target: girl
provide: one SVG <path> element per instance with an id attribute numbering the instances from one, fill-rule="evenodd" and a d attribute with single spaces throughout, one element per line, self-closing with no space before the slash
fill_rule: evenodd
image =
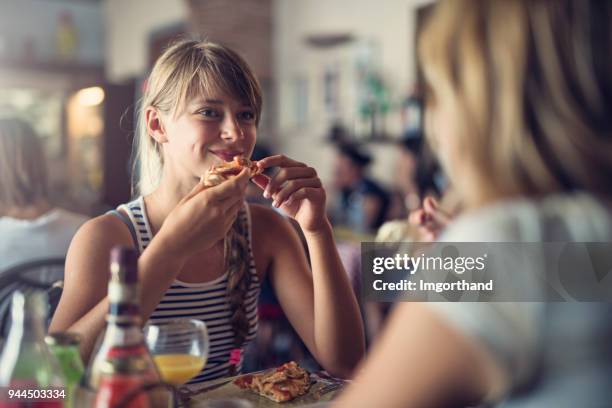
<path id="1" fill-rule="evenodd" d="M 463 206 L 463 213 L 443 231 L 440 241 L 511 242 L 612 242 L 612 63 L 612 2 L 593 0 L 447 0 L 438 4 L 420 40 L 419 49 L 429 90 L 427 115 L 438 152 Z M 411 303 L 398 306 L 385 331 L 357 378 L 338 403 L 336 407 L 444 407 L 503 403 L 503 407 L 609 407 L 612 382 L 612 305 L 601 303 L 497 303 Z M 520 261 L 536 269 L 548 260 L 536 257 Z M 515 274 L 517 281 L 531 277 Z"/>
<path id="2" fill-rule="evenodd" d="M 256 141 L 256 127 L 261 116 L 262 100 L 260 86 L 245 61 L 230 49 L 213 43 L 184 40 L 169 48 L 157 61 L 148 80 L 141 107 L 137 151 L 140 196 L 116 211 L 91 220 L 80 229 L 71 245 L 67 259 L 65 289 L 49 330 L 70 330 L 82 334 L 82 353 L 87 356 L 105 324 L 109 250 L 116 245 L 136 246 L 141 252 L 139 263 L 142 321 L 158 322 L 179 317 L 199 318 L 207 323 L 211 339 L 210 362 L 191 384 L 224 376 L 241 369 L 242 357 L 233 367 L 229 357 L 255 337 L 257 326 L 257 301 L 260 283 L 269 275 L 285 313 L 309 349 L 323 367 L 336 375 L 347 377 L 364 353 L 364 335 L 358 306 L 336 251 L 330 225 L 325 214 L 325 192 L 314 169 L 284 156 L 267 157 L 259 162 L 260 169 L 276 167 L 280 170 L 272 177 L 259 176 L 254 180 L 284 213 L 298 222 L 304 233 L 310 255 L 311 271 L 299 238 L 288 221 L 270 209 L 243 203 L 249 176 L 246 170 L 234 178 L 217 186 L 205 189 L 199 179 L 210 166 L 231 160 L 236 155 L 250 157 Z"/>

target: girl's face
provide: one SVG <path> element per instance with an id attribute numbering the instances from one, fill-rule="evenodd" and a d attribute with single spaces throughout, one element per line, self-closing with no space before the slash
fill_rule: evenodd
<path id="1" fill-rule="evenodd" d="M 166 141 L 163 145 L 164 166 L 170 166 L 179 177 L 188 177 L 199 178 L 213 165 L 232 160 L 234 156 L 241 156 L 250 157 L 254 148 L 256 137 L 256 123 L 255 110 L 248 105 L 226 95 L 211 95 L 204 97 L 197 97 L 189 101 L 181 114 L 176 118 L 166 115 L 163 122 L 165 127 Z"/>

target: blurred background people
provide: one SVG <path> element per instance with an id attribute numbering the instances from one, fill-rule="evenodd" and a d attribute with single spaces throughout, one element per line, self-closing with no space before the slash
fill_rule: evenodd
<path id="1" fill-rule="evenodd" d="M 437 152 L 463 205 L 462 214 L 445 227 L 438 239 L 443 242 L 612 242 L 612 67 L 609 55 L 612 48 L 612 3 L 593 0 L 521 1 L 491 0 L 478 2 L 450 0 L 439 2 L 418 43 L 429 91 L 427 114 Z M 608 303 L 469 302 L 465 303 L 406 303 L 397 307 L 385 332 L 358 373 L 356 381 L 335 406 L 340 407 L 414 407 L 465 406 L 485 403 L 506 407 L 609 407 L 612 382 L 612 306 Z M 516 284 L 529 290 L 541 283 L 528 274 L 512 274 Z M 539 271 L 546 260 L 538 256 L 520 260 L 525 270 Z M 517 261 L 514 256 L 506 265 Z"/>
<path id="2" fill-rule="evenodd" d="M 335 226 L 342 226 L 358 234 L 372 234 L 379 228 L 386 219 L 390 203 L 389 193 L 377 182 L 365 173 L 372 160 L 371 156 L 359 149 L 356 145 L 345 143 L 337 144 L 333 173 L 333 183 L 336 193 L 335 202 L 333 206 L 332 220 Z"/>
<path id="3" fill-rule="evenodd" d="M 65 257 L 70 242 L 77 229 L 88 218 L 53 206 L 49 199 L 46 160 L 39 138 L 28 123 L 16 118 L 0 118 L 0 270 L 5 270 L 12 266 L 32 260 L 56 257 Z"/>
<path id="4" fill-rule="evenodd" d="M 425 198 L 429 197 L 431 203 L 436 203 L 443 195 L 447 197 L 442 208 L 450 207 L 454 207 L 451 191 L 444 183 L 444 176 L 433 153 L 425 143 L 423 133 L 421 130 L 417 135 L 405 136 L 397 143 L 398 153 L 394 168 L 395 180 L 394 178 L 395 195 L 389 217 L 390 221 L 385 222 L 377 231 L 375 240 L 380 242 L 411 241 L 428 240 L 423 236 L 419 235 L 419 225 L 409 220 L 408 215 L 419 210 L 424 203 Z"/>

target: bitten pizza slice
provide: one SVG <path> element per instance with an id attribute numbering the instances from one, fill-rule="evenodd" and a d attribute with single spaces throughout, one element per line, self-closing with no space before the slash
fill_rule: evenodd
<path id="1" fill-rule="evenodd" d="M 213 166 L 201 177 L 206 187 L 210 187 L 215 186 L 230 178 L 232 176 L 238 175 L 244 168 L 248 168 L 250 172 L 250 177 L 260 174 L 263 171 L 257 166 L 257 162 L 241 156 L 235 156 L 232 161 Z"/>
<path id="2" fill-rule="evenodd" d="M 242 389 L 248 389 L 276 402 L 285 402 L 307 393 L 311 385 L 310 374 L 293 361 L 285 364 L 275 369 L 266 371 L 258 374 L 248 374 L 240 377 L 233 382 Z"/>

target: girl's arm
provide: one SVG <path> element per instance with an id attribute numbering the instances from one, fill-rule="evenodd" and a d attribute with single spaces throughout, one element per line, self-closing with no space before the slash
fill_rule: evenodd
<path id="1" fill-rule="evenodd" d="M 204 190 L 201 182 L 171 211 L 160 230 L 138 260 L 141 300 L 140 304 L 142 322 L 146 322 L 192 252 L 210 247 L 226 234 L 243 204 L 244 193 L 248 179 L 247 171 L 239 176 L 218 186 Z M 126 226 L 112 215 L 105 215 L 89 221 L 77 232 L 71 244 L 66 261 L 64 290 L 50 327 L 50 331 L 74 331 L 82 336 L 81 353 L 86 361 L 91 352 L 97 337 L 105 326 L 105 318 L 108 308 L 106 297 L 109 277 L 109 254 L 114 245 L 133 247 L 134 243 Z"/>
<path id="2" fill-rule="evenodd" d="M 322 230 L 304 232 L 309 251 L 312 270 L 315 298 L 314 306 L 315 326 L 315 340 L 320 358 L 324 361 L 330 362 L 328 371 L 340 377 L 349 377 L 360 360 L 365 356 L 365 338 L 362 318 L 354 292 L 340 259 L 333 238 L 331 227 L 328 222 Z"/>
<path id="3" fill-rule="evenodd" d="M 450 326 L 444 319 L 426 305 L 417 303 L 403 303 L 396 307 L 383 335 L 376 343 L 367 359 L 360 368 L 354 383 L 349 386 L 334 406 L 338 408 L 382 407 L 391 408 L 415 408 L 464 406 L 479 402 L 487 395 L 496 394 L 505 380 L 500 370 L 490 355 L 481 348 L 475 340 L 469 339 Z"/>
<path id="4" fill-rule="evenodd" d="M 265 190 L 264 195 L 271 196 L 278 207 L 298 222 L 304 234 L 310 255 L 311 273 L 299 238 L 289 223 L 270 211 L 263 226 L 270 233 L 266 241 L 271 243 L 269 249 L 272 262 L 270 266 L 271 279 L 282 307 L 289 319 L 320 364 L 334 375 L 348 377 L 364 354 L 365 346 L 363 324 L 357 301 L 341 262 L 334 242 L 331 226 L 325 214 L 325 193 L 314 169 L 282 156 L 273 156 L 259 161 L 261 168 L 276 166 L 281 168 L 271 180 L 259 178 L 254 181 Z"/>
<path id="5" fill-rule="evenodd" d="M 106 325 L 105 317 L 108 311 L 107 292 L 109 273 L 109 253 L 115 245 L 134 247 L 131 235 L 121 221 L 110 215 L 104 215 L 88 222 L 78 231 L 72 242 L 67 256 L 62 296 L 48 331 L 71 331 L 81 334 L 81 354 L 86 362 L 95 344 L 97 338 Z M 153 239 L 138 261 L 141 299 L 141 312 L 142 322 L 146 321 L 182 266 L 178 258 L 167 257 L 164 253 L 161 240 Z"/>

